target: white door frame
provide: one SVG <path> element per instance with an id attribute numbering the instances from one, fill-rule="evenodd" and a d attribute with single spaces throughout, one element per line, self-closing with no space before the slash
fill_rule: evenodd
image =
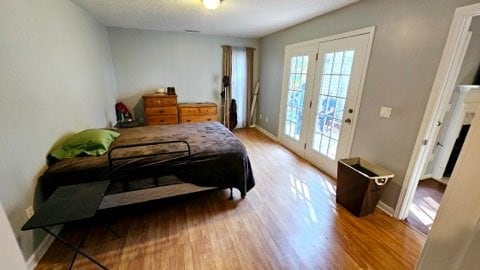
<path id="1" fill-rule="evenodd" d="M 425 112 L 415 144 L 399 197 L 395 208 L 394 217 L 400 219 L 404 219 L 408 216 L 409 208 L 414 196 L 418 183 L 431 152 L 435 144 L 435 140 L 439 130 L 437 123 L 443 121 L 442 117 L 447 109 L 449 100 L 454 90 L 455 85 L 469 42 L 470 33 L 469 30 L 472 18 L 480 14 L 480 3 L 462 7 L 458 7 L 455 11 L 443 53 L 426 108 Z"/>
<path id="2" fill-rule="evenodd" d="M 359 88 L 357 99 L 357 107 L 352 116 L 352 128 L 353 130 L 348 141 L 347 154 L 350 154 L 352 144 L 356 127 L 361 98 L 362 98 L 365 81 L 374 37 L 375 26 L 368 27 L 343 33 L 319 38 L 303 42 L 287 45 L 285 48 L 285 57 L 287 51 L 294 48 L 308 45 L 312 45 L 355 36 L 367 34 L 369 35 L 369 39 L 363 66 L 363 74 L 361 74 L 361 78 Z M 288 79 L 282 77 L 282 85 L 280 105 L 280 113 L 278 130 L 277 137 L 280 141 L 281 136 L 282 136 L 285 113 L 285 104 L 287 99 L 288 91 L 284 91 L 288 84 Z M 290 65 L 286 56 L 284 62 L 284 68 Z"/>

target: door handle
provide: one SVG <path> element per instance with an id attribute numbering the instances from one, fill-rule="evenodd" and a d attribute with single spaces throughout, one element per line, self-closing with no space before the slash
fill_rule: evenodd
<path id="1" fill-rule="evenodd" d="M 348 118 L 344 120 L 344 122 L 349 124 L 353 121 L 349 118 Z"/>

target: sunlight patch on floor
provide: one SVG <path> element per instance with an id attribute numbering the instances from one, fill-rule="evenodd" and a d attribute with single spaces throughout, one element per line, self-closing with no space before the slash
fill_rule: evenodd
<path id="1" fill-rule="evenodd" d="M 434 220 L 439 207 L 439 205 L 433 198 L 429 197 L 424 197 L 418 205 L 412 205 L 412 206 L 410 210 L 412 214 L 416 216 L 422 223 L 430 229 L 432 224 Z"/>
<path id="2" fill-rule="evenodd" d="M 318 223 L 317 214 L 316 216 L 315 210 L 312 204 L 312 200 L 311 200 L 309 187 L 307 185 L 306 181 L 303 180 L 297 177 L 292 174 L 289 174 L 290 178 L 291 188 L 292 193 L 295 197 L 297 199 L 303 200 L 308 209 L 309 216 L 307 221 L 310 221 L 316 224 Z"/>

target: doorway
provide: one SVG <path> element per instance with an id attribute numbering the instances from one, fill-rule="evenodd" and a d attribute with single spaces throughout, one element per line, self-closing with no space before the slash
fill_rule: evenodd
<path id="1" fill-rule="evenodd" d="M 336 178 L 336 166 L 338 159 L 348 157 L 355 128 L 356 118 L 369 57 L 374 28 L 369 28 L 317 40 L 287 46 L 285 52 L 284 77 L 283 81 L 281 111 L 278 137 L 280 142 L 294 152 L 303 157 L 330 175 Z"/>
<path id="2" fill-rule="evenodd" d="M 449 104 L 452 94 L 458 83 L 459 76 L 465 57 L 472 33 L 470 30 L 472 19 L 480 14 L 480 3 L 468 6 L 457 8 L 452 22 L 450 32 L 445 47 L 438 71 L 433 85 L 432 90 L 417 140 L 407 172 L 405 181 L 402 188 L 395 211 L 394 216 L 400 219 L 404 219 L 408 216 L 411 204 L 414 198 L 415 191 L 426 165 L 430 160 L 432 151 L 436 143 L 437 136 Z M 478 61 L 476 64 L 476 70 L 478 70 Z"/>
<path id="3" fill-rule="evenodd" d="M 478 85 L 458 85 L 453 93 L 449 103 L 448 110 L 444 117 L 442 125 L 436 139 L 435 147 L 432 152 L 430 160 L 427 164 L 422 179 L 419 181 L 410 210 L 406 221 L 424 234 L 428 234 L 435 218 L 446 187 L 455 165 L 475 114 L 476 109 L 480 103 L 480 90 Z M 464 69 L 477 69 L 478 64 L 472 66 L 464 63 L 460 75 Z M 476 47 L 480 42 L 480 33 L 478 36 L 478 42 L 471 42 L 469 47 Z M 475 83 L 473 77 L 466 80 L 471 83 Z M 466 57 L 472 57 L 468 50 Z M 480 54 L 475 62 L 480 62 Z M 459 77 L 459 82 L 463 81 Z"/>

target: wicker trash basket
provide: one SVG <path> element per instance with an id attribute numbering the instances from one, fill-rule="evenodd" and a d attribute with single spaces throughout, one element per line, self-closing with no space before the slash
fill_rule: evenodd
<path id="1" fill-rule="evenodd" d="M 373 212 L 382 194 L 383 190 L 387 184 L 389 179 L 393 178 L 394 174 L 383 168 L 358 157 L 354 157 L 355 158 L 342 159 L 338 161 L 337 174 L 337 180 L 336 201 L 356 216 L 363 216 Z"/>

